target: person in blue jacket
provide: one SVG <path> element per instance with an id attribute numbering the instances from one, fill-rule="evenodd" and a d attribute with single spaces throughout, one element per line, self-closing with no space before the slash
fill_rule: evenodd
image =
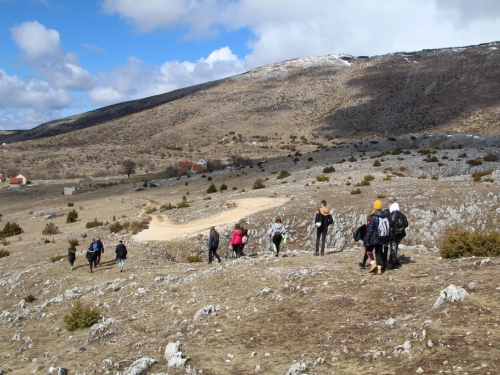
<path id="1" fill-rule="evenodd" d="M 382 263 L 383 247 L 389 240 L 389 221 L 386 213 L 382 209 L 382 204 L 380 200 L 376 200 L 373 205 L 372 212 L 369 217 L 366 232 L 364 239 L 364 244 L 367 251 L 373 251 L 374 249 L 376 262 L 372 261 L 369 272 L 376 272 L 377 275 L 382 275 Z M 386 224 L 387 233 L 381 233 L 380 229 L 379 229 L 381 221 Z"/>

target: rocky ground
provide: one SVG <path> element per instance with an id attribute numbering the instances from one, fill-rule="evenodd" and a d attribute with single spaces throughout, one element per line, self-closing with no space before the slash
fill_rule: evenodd
<path id="1" fill-rule="evenodd" d="M 4 374 L 55 373 L 65 367 L 70 374 L 196 374 L 364 374 L 443 373 L 494 374 L 499 372 L 498 327 L 498 258 L 447 260 L 439 258 L 439 243 L 450 229 L 487 230 L 498 229 L 500 163 L 486 162 L 473 168 L 467 161 L 498 153 L 494 147 L 441 149 L 433 148 L 429 152 L 438 162 L 416 149 L 390 155 L 358 144 L 296 156 L 271 159 L 259 166 L 254 165 L 176 180 L 153 181 L 158 187 L 136 191 L 138 183 L 118 181 L 69 198 L 60 194 L 63 185 L 50 183 L 18 190 L 0 189 L 2 224 L 15 221 L 23 228 L 23 234 L 9 238 L 2 248 L 11 255 L 0 259 L 0 338 L 4 345 L 0 355 L 0 369 Z M 401 249 L 403 266 L 377 277 L 359 269 L 362 247 L 351 236 L 377 197 L 386 205 L 397 200 L 411 223 Z M 227 254 L 232 223 L 243 222 L 250 231 L 249 256 L 239 259 L 224 258 L 220 264 L 206 265 L 206 246 L 209 225 L 220 227 L 221 239 L 220 255 Z M 314 239 L 313 214 L 320 200 L 325 198 L 334 213 L 335 223 L 329 231 L 326 256 L 312 256 Z M 157 221 L 169 219 L 168 239 L 149 240 L 146 235 L 151 228 L 136 235 L 126 231 L 111 233 L 109 227 L 115 220 L 123 223 L 141 219 L 148 212 Z M 66 331 L 63 320 L 77 300 L 99 309 L 101 317 L 97 326 L 73 332 Z M 277 214 L 282 217 L 290 235 L 281 257 L 273 257 L 266 234 L 267 228 Z M 106 248 L 101 265 L 91 275 L 83 254 L 91 238 L 100 236 Z M 71 237 L 79 239 L 76 267 L 72 272 L 66 259 L 50 262 L 52 256 L 65 255 Z M 122 274 L 113 258 L 114 247 L 121 238 L 131 251 Z M 264 203 L 248 214 L 243 201 L 268 202 L 268 198 L 284 198 L 276 208 Z M 48 222 L 56 223 L 61 233 L 48 236 L 40 234 Z M 190 207 L 161 211 L 161 205 L 181 203 L 184 196 Z M 67 213 L 74 208 L 79 214 L 77 223 L 65 224 Z M 204 257 L 204 263 L 187 263 L 187 256 L 196 252 Z M 472 181 L 471 172 L 492 170 L 479 181 Z M 87 230 L 86 223 L 95 219 L 105 222 L 103 226 Z M 217 222 L 218 215 L 232 211 L 232 221 Z M 253 183 L 260 177 L 266 188 L 253 190 Z M 368 175 L 374 176 L 369 185 L 357 186 Z M 282 169 L 291 172 L 288 178 L 276 179 Z M 206 191 L 211 182 L 219 192 L 207 195 Z M 335 173 L 322 173 L 325 166 L 334 166 Z M 318 182 L 315 176 L 328 176 L 330 181 Z M 229 188 L 221 193 L 218 189 L 223 183 Z M 188 235 L 179 228 L 193 227 Z M 184 367 L 167 367 L 170 361 Z M 29 294 L 37 299 L 27 302 Z"/>

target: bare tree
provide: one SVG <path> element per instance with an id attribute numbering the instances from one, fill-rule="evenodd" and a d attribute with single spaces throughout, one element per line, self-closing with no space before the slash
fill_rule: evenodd
<path id="1" fill-rule="evenodd" d="M 134 173 L 135 173 L 136 164 L 134 161 L 130 160 L 126 160 L 124 161 L 123 161 L 122 165 L 124 173 L 127 174 L 128 178 L 130 178 L 130 175 Z"/>

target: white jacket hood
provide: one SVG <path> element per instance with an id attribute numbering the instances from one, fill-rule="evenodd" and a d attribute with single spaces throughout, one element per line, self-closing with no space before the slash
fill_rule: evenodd
<path id="1" fill-rule="evenodd" d="M 398 203 L 393 203 L 389 208 L 390 213 L 394 212 L 395 211 L 400 211 L 400 207 L 399 207 Z"/>

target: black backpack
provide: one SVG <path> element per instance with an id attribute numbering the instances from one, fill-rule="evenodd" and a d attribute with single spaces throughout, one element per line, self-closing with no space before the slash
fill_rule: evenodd
<path id="1" fill-rule="evenodd" d="M 406 216 L 399 211 L 395 211 L 391 216 L 391 227 L 393 235 L 397 237 L 402 237 L 406 236 L 405 228 L 409 225 L 408 224 Z"/>
<path id="2" fill-rule="evenodd" d="M 219 243 L 219 234 L 216 232 L 214 232 L 213 235 L 213 245 L 216 247 L 218 247 Z"/>

